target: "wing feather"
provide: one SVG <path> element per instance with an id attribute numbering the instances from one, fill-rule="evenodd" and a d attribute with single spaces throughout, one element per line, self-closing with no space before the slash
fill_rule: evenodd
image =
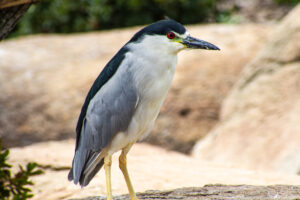
<path id="1" fill-rule="evenodd" d="M 95 95 L 90 101 L 83 122 L 80 135 L 78 140 L 72 167 L 69 174 L 69 180 L 74 180 L 75 185 L 79 182 L 82 186 L 86 186 L 103 164 L 103 160 L 97 160 L 97 164 L 93 163 L 103 149 L 109 145 L 113 138 L 117 133 L 126 131 L 134 114 L 138 99 L 138 94 L 134 84 L 133 83 L 131 73 L 121 74 L 116 73 Z M 88 166 L 93 166 L 93 169 L 86 170 Z M 87 170 L 89 174 L 84 174 Z"/>

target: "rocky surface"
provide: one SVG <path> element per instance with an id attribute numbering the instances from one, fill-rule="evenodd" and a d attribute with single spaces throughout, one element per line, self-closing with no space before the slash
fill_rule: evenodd
<path id="1" fill-rule="evenodd" d="M 280 4 L 273 0 L 262 0 L 264 1 L 258 0 L 245 1 L 243 0 L 225 0 L 227 1 L 222 1 L 218 2 L 218 5 L 217 5 L 220 10 L 231 10 L 232 18 L 231 20 L 241 22 L 269 23 L 276 22 L 283 18 L 293 7 L 293 4 L 283 3 Z"/>
<path id="2" fill-rule="evenodd" d="M 195 157 L 211 161 L 233 163 L 239 166 L 246 167 L 253 169 L 261 169 L 274 170 L 292 174 L 297 174 L 300 170 L 300 93 L 300 21 L 294 19 L 299 19 L 300 15 L 300 5 L 285 18 L 274 32 L 267 44 L 253 61 L 245 68 L 239 80 L 222 105 L 221 117 L 221 121 L 215 129 L 203 140 L 198 143 L 194 150 Z"/>
<path id="3" fill-rule="evenodd" d="M 226 163 L 218 164 L 199 160 L 183 154 L 165 150 L 159 147 L 153 146 L 146 144 L 135 144 L 128 155 L 128 167 L 134 187 L 137 192 L 143 192 L 147 190 L 168 190 L 176 188 L 189 187 L 200 187 L 207 184 L 227 184 L 234 185 L 238 184 L 259 185 L 271 185 L 278 184 L 299 185 L 300 181 L 300 176 L 292 176 L 284 174 L 274 173 L 263 171 L 253 171 L 235 167 Z M 105 196 L 106 192 L 104 169 L 102 169 L 91 182 L 88 186 L 82 189 L 67 180 L 67 176 L 72 160 L 74 148 L 74 140 L 65 140 L 67 141 L 48 142 L 40 143 L 20 148 L 12 148 L 8 162 L 13 164 L 15 170 L 19 164 L 25 165 L 25 163 L 35 161 L 44 169 L 45 173 L 41 175 L 35 176 L 32 179 L 35 184 L 33 187 L 34 196 L 33 200 L 39 200 L 44 199 L 51 200 L 55 200 L 75 198 L 85 198 L 91 196 Z M 114 195 L 127 194 L 127 188 L 121 172 L 118 167 L 118 154 L 113 156 L 112 173 L 112 189 Z"/>
<path id="4" fill-rule="evenodd" d="M 37 141 L 59 140 L 75 136 L 75 127 L 81 106 L 91 85 L 101 70 L 113 55 L 139 28 L 128 29 L 71 35 L 39 35 L 4 41 L 0 45 L 0 106 L 0 135 L 6 147 L 27 145 Z M 178 68 L 171 88 L 153 131 L 147 142 L 183 152 L 189 152 L 196 141 L 204 136 L 219 120 L 220 104 L 237 78 L 245 63 L 252 59 L 268 37 L 272 27 L 260 25 L 205 25 L 188 27 L 191 34 L 202 39 L 212 42 L 221 48 L 221 52 L 203 51 L 188 51 L 179 54 Z"/>
<path id="5" fill-rule="evenodd" d="M 300 200 L 300 186 L 277 185 L 273 186 L 261 186 L 239 185 L 205 185 L 204 187 L 194 188 L 184 188 L 172 190 L 164 191 L 147 191 L 143 193 L 138 193 L 137 195 L 140 200 L 145 199 L 145 200 L 158 199 L 167 199 L 171 200 L 178 199 L 201 200 L 231 200 L 235 199 L 244 200 L 253 200 L 257 199 L 258 200 L 285 199 L 289 199 Z M 105 200 L 105 197 L 87 197 L 89 198 L 76 199 L 79 200 Z M 114 197 L 115 200 L 125 200 L 129 199 L 129 195 L 123 195 Z"/>

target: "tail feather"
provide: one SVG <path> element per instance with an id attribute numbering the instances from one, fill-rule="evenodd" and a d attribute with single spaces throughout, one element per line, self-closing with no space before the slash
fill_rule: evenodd
<path id="1" fill-rule="evenodd" d="M 87 185 L 88 185 L 91 180 L 101 168 L 102 167 L 104 163 L 104 159 L 99 160 L 92 168 L 88 170 L 88 173 L 85 173 L 87 167 L 90 166 L 90 163 L 93 163 L 99 154 L 99 152 L 84 151 L 79 148 L 75 153 L 74 159 L 73 161 L 71 170 L 69 172 L 68 176 L 68 180 L 71 181 L 73 180 L 74 184 L 77 184 L 79 181 L 79 184 L 83 187 Z"/>
<path id="2" fill-rule="evenodd" d="M 80 178 L 79 182 L 82 187 L 83 187 L 89 184 L 89 183 L 92 179 L 97 173 L 100 170 L 104 163 L 104 159 L 100 159 L 102 160 L 96 165 L 94 169 L 93 169 L 87 174 L 82 174 L 82 176 Z"/>
<path id="3" fill-rule="evenodd" d="M 73 174 L 73 167 L 72 167 L 69 172 L 68 175 L 68 180 L 71 181 L 74 179 Z"/>

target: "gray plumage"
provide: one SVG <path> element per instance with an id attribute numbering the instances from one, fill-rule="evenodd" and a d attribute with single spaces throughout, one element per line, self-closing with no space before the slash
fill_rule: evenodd
<path id="1" fill-rule="evenodd" d="M 90 101 L 81 131 L 81 135 L 76 152 L 74 157 L 72 171 L 71 169 L 68 178 L 68 180 L 74 180 L 75 185 L 79 182 L 81 186 L 86 186 L 103 165 L 103 158 L 95 166 L 91 173 L 87 174 L 84 173 L 84 169 L 92 163 L 100 152 L 104 148 L 109 144 L 117 132 L 125 132 L 134 113 L 138 98 L 135 86 L 133 84 L 132 77 L 129 73 L 128 76 L 121 76 L 117 81 L 119 82 L 116 87 L 112 85 L 113 78 L 109 80 L 103 88 L 97 92 L 93 99 Z"/>

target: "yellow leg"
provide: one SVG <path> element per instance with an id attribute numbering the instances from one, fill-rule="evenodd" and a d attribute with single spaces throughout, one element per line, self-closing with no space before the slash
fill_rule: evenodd
<path id="1" fill-rule="evenodd" d="M 111 181 L 111 172 L 112 156 L 110 155 L 108 155 L 104 157 L 104 166 L 106 178 L 106 182 L 107 196 L 107 200 L 113 200 L 112 196 Z"/>
<path id="2" fill-rule="evenodd" d="M 131 144 L 122 149 L 122 152 L 119 158 L 119 166 L 124 176 L 128 189 L 130 197 L 131 200 L 138 200 L 135 193 L 131 182 L 130 179 L 127 168 L 127 160 L 126 156 L 130 149 L 132 145 L 133 144 Z"/>

